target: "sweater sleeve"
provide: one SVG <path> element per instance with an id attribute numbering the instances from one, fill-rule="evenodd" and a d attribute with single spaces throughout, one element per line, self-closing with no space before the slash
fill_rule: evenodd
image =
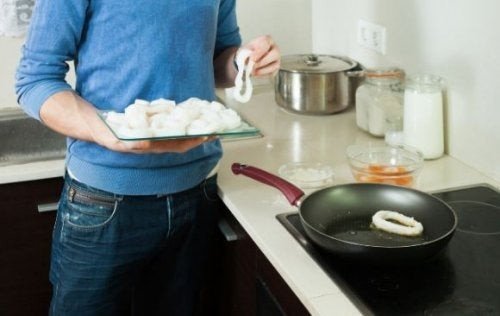
<path id="1" fill-rule="evenodd" d="M 16 71 L 16 81 L 15 86 L 18 102 L 25 112 L 40 121 L 40 108 L 49 97 L 58 92 L 72 89 L 65 79 L 69 68 L 67 62 L 72 60 L 76 62 L 77 48 L 82 34 L 88 2 L 79 0 L 37 0 L 35 6 L 27 38 L 22 48 L 20 61 Z"/>
<path id="2" fill-rule="evenodd" d="M 236 5 L 235 0 L 222 0 L 220 4 L 219 11 L 217 29 L 217 37 L 215 47 L 215 57 L 226 48 L 234 46 L 241 46 L 241 38 L 237 22 L 236 13 Z"/>

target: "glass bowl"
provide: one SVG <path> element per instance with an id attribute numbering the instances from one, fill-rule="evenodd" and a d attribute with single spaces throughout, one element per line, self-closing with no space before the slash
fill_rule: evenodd
<path id="1" fill-rule="evenodd" d="M 291 162 L 281 166 L 278 171 L 280 176 L 290 182 L 299 187 L 304 189 L 324 187 L 330 185 L 333 181 L 333 177 L 334 175 L 332 167 L 326 164 L 318 162 Z"/>
<path id="2" fill-rule="evenodd" d="M 351 172 L 357 182 L 374 183 L 381 183 L 409 187 L 415 186 L 424 161 L 422 153 L 412 147 L 400 145 L 395 146 L 381 145 L 374 146 L 372 145 L 352 145 L 347 148 L 346 152 Z"/>

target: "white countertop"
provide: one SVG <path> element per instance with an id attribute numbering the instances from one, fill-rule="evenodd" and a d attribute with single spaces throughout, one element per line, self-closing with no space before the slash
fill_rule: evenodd
<path id="1" fill-rule="evenodd" d="M 283 194 L 276 189 L 241 175 L 237 176 L 232 174 L 230 167 L 234 161 L 255 166 L 276 174 L 282 164 L 293 161 L 316 161 L 332 164 L 335 174 L 334 185 L 354 181 L 345 158 L 345 150 L 348 145 L 355 143 L 378 142 L 383 143 L 382 139 L 373 137 L 357 128 L 355 120 L 355 113 L 352 107 L 346 112 L 325 116 L 309 116 L 290 113 L 278 107 L 274 100 L 274 93 L 271 87 L 257 87 L 249 104 L 238 104 L 228 99 L 224 102 L 239 111 L 243 116 L 262 130 L 264 137 L 260 139 L 245 140 L 224 144 L 225 153 L 220 167 L 219 176 L 220 195 L 224 202 L 306 307 L 313 315 L 361 315 L 359 311 L 342 292 L 340 288 L 329 278 L 275 217 L 277 214 L 298 211 L 297 207 L 290 206 Z M 417 188 L 427 192 L 479 183 L 488 183 L 498 188 L 499 184 L 448 155 L 436 160 L 426 161 L 418 182 Z"/>
<path id="2" fill-rule="evenodd" d="M 234 161 L 249 164 L 277 174 L 281 164 L 293 161 L 317 161 L 327 163 L 333 166 L 335 174 L 334 185 L 354 181 L 347 164 L 344 151 L 348 145 L 355 143 L 377 142 L 382 143 L 382 139 L 372 137 L 356 127 L 354 108 L 338 114 L 325 116 L 309 116 L 290 113 L 278 107 L 275 102 L 272 87 L 263 85 L 255 87 L 254 94 L 250 102 L 246 104 L 238 104 L 229 99 L 224 102 L 234 108 L 263 132 L 264 137 L 223 142 L 225 153 L 219 169 L 219 185 L 221 198 L 258 246 L 267 257 L 312 315 L 361 315 L 355 306 L 275 218 L 276 214 L 297 211 L 278 190 L 243 176 L 232 175 L 230 167 Z M 426 161 L 417 185 L 417 189 L 432 191 L 481 183 L 488 183 L 500 189 L 500 184 L 449 156 L 445 156 L 436 160 Z M 60 160 L 0 167 L 0 184 L 63 176 L 64 171 L 64 161 Z M 224 91 L 219 91 L 219 95 L 224 99 Z"/>
<path id="3" fill-rule="evenodd" d="M 0 167 L 0 184 L 7 183 L 21 182 L 26 181 L 58 177 L 62 177 L 64 174 L 64 159 L 54 160 L 35 162 L 12 165 L 8 165 Z"/>

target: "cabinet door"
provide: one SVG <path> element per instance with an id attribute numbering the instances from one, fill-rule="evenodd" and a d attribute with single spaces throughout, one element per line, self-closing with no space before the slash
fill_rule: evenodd
<path id="1" fill-rule="evenodd" d="M 257 248 L 248 235 L 229 212 L 221 201 L 218 207 L 221 215 L 219 226 L 219 230 L 216 235 L 214 248 L 211 254 L 210 263 L 208 267 L 208 279 L 203 290 L 199 307 L 196 315 L 201 316 L 209 315 L 226 316 L 238 315 L 239 316 L 255 316 L 255 261 Z"/>
<path id="2" fill-rule="evenodd" d="M 0 315 L 47 315 L 51 294 L 51 288 L 48 278 L 50 251 L 51 236 L 55 218 L 55 211 L 38 212 L 38 205 L 57 203 L 62 188 L 63 178 L 52 179 L 0 185 L 0 219 L 2 226 L 0 233 L 1 254 L 0 259 Z"/>
<path id="3" fill-rule="evenodd" d="M 280 275 L 275 269 L 262 252 L 257 252 L 257 269 L 256 273 L 257 289 L 257 315 L 262 316 L 284 315 L 293 316 L 301 316 L 310 315 L 310 314 L 286 283 Z"/>
<path id="4" fill-rule="evenodd" d="M 205 301 L 217 302 L 216 306 L 212 306 L 211 313 L 201 313 L 201 315 L 242 316 L 269 315 L 309 315 L 305 308 L 266 258 L 243 228 L 221 202 L 221 221 L 219 225 L 221 232 L 217 248 L 213 258 L 211 279 L 206 292 L 211 294 L 209 298 L 205 297 Z"/>

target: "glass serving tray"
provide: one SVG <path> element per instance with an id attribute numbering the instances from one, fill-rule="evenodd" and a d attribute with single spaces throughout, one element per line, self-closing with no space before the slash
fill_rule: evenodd
<path id="1" fill-rule="evenodd" d="M 107 123 L 106 118 L 110 111 L 101 111 L 103 110 L 97 112 L 99 116 L 105 124 L 118 139 L 125 141 L 131 141 L 150 140 L 154 141 L 158 140 L 181 139 L 194 138 L 199 137 L 212 136 L 216 136 L 220 138 L 228 139 L 243 138 L 252 137 L 261 135 L 260 130 L 252 125 L 248 122 L 240 115 L 241 119 L 241 124 L 236 128 L 220 132 L 205 134 L 193 134 L 162 136 L 161 135 L 149 137 L 136 138 L 128 136 L 120 135 L 120 133 L 114 129 L 114 127 Z"/>

